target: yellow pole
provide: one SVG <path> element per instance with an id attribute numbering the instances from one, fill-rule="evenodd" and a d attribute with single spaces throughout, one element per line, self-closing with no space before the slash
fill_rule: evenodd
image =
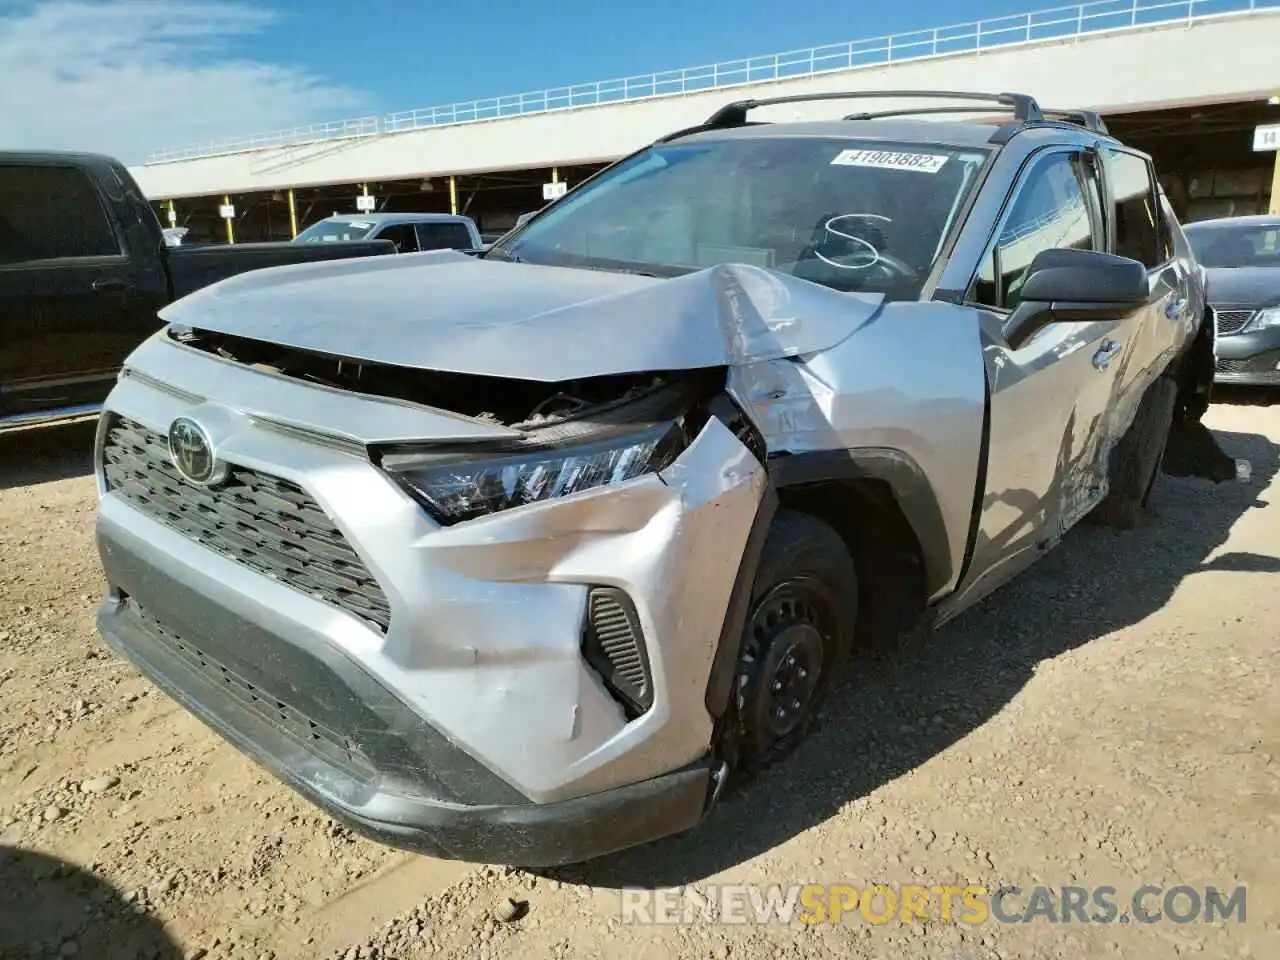
<path id="1" fill-rule="evenodd" d="M 1280 214 L 1280 149 L 1275 154 L 1269 209 L 1270 214 L 1275 215 Z"/>
<path id="2" fill-rule="evenodd" d="M 228 242 L 230 245 L 235 243 L 233 224 L 232 218 L 226 218 L 226 230 Z M 223 201 L 224 205 L 229 205 L 231 203 L 229 196 L 224 196 Z"/>
<path id="3" fill-rule="evenodd" d="M 296 205 L 294 189 L 289 187 L 288 194 L 288 201 L 290 218 L 291 232 L 292 236 L 296 238 L 298 231 Z"/>
<path id="4" fill-rule="evenodd" d="M 449 181 L 450 205 L 451 214 L 458 215 L 458 208 L 456 182 L 456 177 L 450 174 Z"/>
<path id="5" fill-rule="evenodd" d="M 171 225 L 176 225 L 176 210 L 174 202 L 171 198 L 168 203 L 169 210 L 171 215 L 169 219 Z"/>
<path id="6" fill-rule="evenodd" d="M 553 167 L 551 170 L 551 183 L 559 183 L 558 171 L 558 167 Z"/>

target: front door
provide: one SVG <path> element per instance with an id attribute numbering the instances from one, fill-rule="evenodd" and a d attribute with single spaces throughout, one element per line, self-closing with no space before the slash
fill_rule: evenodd
<path id="1" fill-rule="evenodd" d="M 1095 156 L 1075 147 L 1057 147 L 1041 152 L 1026 165 L 991 245 L 981 263 L 968 299 L 981 308 L 980 328 L 991 397 L 989 459 L 969 582 L 961 588 L 970 599 L 989 591 L 1026 566 L 1102 498 L 1100 439 L 1121 364 L 1132 332 L 1131 321 L 1054 321 L 1013 350 L 1002 334 L 1034 257 L 1044 250 L 1066 248 L 1106 250 L 1106 242 Z"/>

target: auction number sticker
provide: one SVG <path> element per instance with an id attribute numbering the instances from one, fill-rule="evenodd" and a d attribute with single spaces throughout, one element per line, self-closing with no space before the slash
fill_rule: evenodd
<path id="1" fill-rule="evenodd" d="M 841 165 L 887 169 L 910 170 L 935 174 L 941 170 L 948 158 L 944 155 L 925 154 L 859 149 L 848 149 L 842 151 L 830 162 L 834 165 Z"/>

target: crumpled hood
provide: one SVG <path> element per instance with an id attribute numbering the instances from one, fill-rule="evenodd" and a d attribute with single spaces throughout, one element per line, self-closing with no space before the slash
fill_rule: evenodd
<path id="1" fill-rule="evenodd" d="M 427 253 L 331 261 L 251 271 L 204 288 L 166 307 L 159 315 L 167 322 L 275 343 L 350 359 L 426 369 L 551 382 L 622 373 L 711 367 L 813 353 L 837 344 L 878 313 L 881 295 L 847 294 L 772 271 L 744 265 L 721 265 L 671 279 L 481 259 L 447 250 Z"/>

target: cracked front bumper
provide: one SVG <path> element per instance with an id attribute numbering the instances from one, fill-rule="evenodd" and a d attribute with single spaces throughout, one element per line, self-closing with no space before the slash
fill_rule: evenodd
<path id="1" fill-rule="evenodd" d="M 283 479 L 310 497 L 352 547 L 385 596 L 390 618 L 385 630 L 240 560 L 147 511 L 102 479 L 98 546 L 111 591 L 98 621 L 106 641 L 211 727 L 339 819 L 391 845 L 462 859 L 535 865 L 581 860 L 685 829 L 702 815 L 710 787 L 708 757 L 714 721 L 705 704 L 708 682 L 744 549 L 767 484 L 762 466 L 721 422 L 713 418 L 668 470 L 644 478 L 441 528 L 365 458 L 223 407 L 178 396 L 126 377 L 109 399 L 103 432 L 117 415 L 156 433 L 195 408 L 215 427 L 219 456 L 247 470 Z M 634 606 L 652 678 L 652 706 L 631 718 L 582 654 L 588 594 L 599 586 L 622 590 Z M 361 397 L 330 397 L 325 402 L 366 403 Z"/>

